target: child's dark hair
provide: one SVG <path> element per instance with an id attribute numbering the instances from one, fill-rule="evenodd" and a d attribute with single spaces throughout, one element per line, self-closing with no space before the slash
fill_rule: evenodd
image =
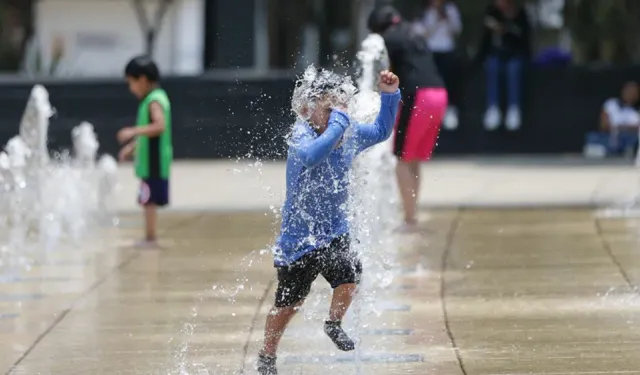
<path id="1" fill-rule="evenodd" d="M 371 32 L 380 34 L 383 33 L 393 25 L 401 21 L 401 17 L 400 13 L 392 6 L 390 5 L 386 5 L 375 9 L 370 13 L 367 23 L 368 28 Z"/>
<path id="2" fill-rule="evenodd" d="M 342 77 L 332 72 L 327 71 L 320 68 L 316 68 L 316 75 L 315 79 L 311 82 L 310 89 L 310 94 L 313 99 L 317 99 L 323 96 L 328 94 L 333 93 L 343 94 L 344 92 L 342 85 L 344 77 Z"/>
<path id="3" fill-rule="evenodd" d="M 160 73 L 158 68 L 156 64 L 149 56 L 144 55 L 135 57 L 126 65 L 125 72 L 125 76 L 135 78 L 145 77 L 150 82 L 158 82 L 160 79 Z"/>

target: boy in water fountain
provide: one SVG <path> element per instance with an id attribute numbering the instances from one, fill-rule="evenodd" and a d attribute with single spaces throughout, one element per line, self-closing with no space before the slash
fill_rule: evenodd
<path id="1" fill-rule="evenodd" d="M 157 248 L 156 226 L 157 208 L 167 205 L 169 201 L 169 175 L 172 158 L 171 113 L 170 101 L 165 91 L 159 87 L 160 72 L 157 66 L 149 57 L 141 56 L 133 59 L 126 65 L 125 72 L 130 91 L 141 101 L 138 110 L 136 126 L 123 128 L 119 131 L 117 136 L 120 143 L 125 145 L 120 152 L 119 159 L 123 161 L 134 155 L 135 159 L 135 174 L 141 181 L 138 202 L 144 209 L 146 237 L 138 246 L 153 248 Z"/>
<path id="2" fill-rule="evenodd" d="M 380 74 L 381 107 L 374 124 L 352 124 L 349 117 L 344 111 L 355 90 L 349 79 L 327 71 L 306 71 L 305 78 L 298 82 L 294 92 L 293 107 L 300 117 L 291 133 L 287 163 L 287 192 L 283 210 L 283 223 L 275 248 L 274 259 L 278 280 L 274 306 L 267 318 L 264 343 L 256 367 L 260 375 L 276 375 L 276 353 L 279 342 L 288 324 L 306 298 L 315 279 L 321 274 L 329 283 L 334 291 L 328 318 L 325 322 L 324 331 L 340 351 L 352 351 L 356 346 L 341 327 L 341 322 L 351 303 L 362 272 L 361 262 L 350 246 L 348 215 L 349 170 L 356 155 L 369 147 L 386 140 L 392 133 L 400 99 L 399 78 L 386 70 Z"/>

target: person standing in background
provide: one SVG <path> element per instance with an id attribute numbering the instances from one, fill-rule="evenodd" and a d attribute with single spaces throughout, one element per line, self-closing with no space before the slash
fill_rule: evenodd
<path id="1" fill-rule="evenodd" d="M 485 63 L 487 86 L 487 109 L 484 120 L 486 130 L 496 130 L 502 122 L 502 112 L 500 108 L 500 75 L 502 71 L 506 71 L 507 93 L 507 112 L 505 124 L 507 129 L 511 131 L 519 130 L 521 123 L 521 96 L 522 72 L 524 64 L 530 57 L 531 53 L 530 26 L 527 14 L 524 9 L 516 4 L 515 0 L 495 0 L 493 5 L 489 6 L 485 14 L 483 39 L 476 61 Z"/>
<path id="2" fill-rule="evenodd" d="M 173 158 L 171 108 L 170 100 L 166 92 L 160 86 L 160 72 L 155 62 L 147 56 L 139 56 L 132 59 L 125 67 L 125 74 L 131 93 L 140 100 L 137 116 L 136 126 L 122 128 L 117 134 L 117 138 L 123 146 L 119 154 L 120 161 L 124 161 L 133 156 L 134 160 L 136 177 L 140 179 L 140 187 L 138 195 L 138 203 L 143 207 L 145 222 L 145 239 L 137 244 L 136 247 L 158 249 L 159 245 L 157 241 L 157 209 L 169 205 L 169 181 L 171 166 Z"/>
<path id="3" fill-rule="evenodd" d="M 404 21 L 397 10 L 391 6 L 384 6 L 373 10 L 368 19 L 369 30 L 382 36 L 389 56 L 391 71 L 399 77 L 403 95 L 394 138 L 394 153 L 397 158 L 396 175 L 404 211 L 404 222 L 397 231 L 407 233 L 418 232 L 417 207 L 420 184 L 420 163 L 430 159 L 435 148 L 440 128 L 448 106 L 448 96 L 442 79 L 435 65 L 432 54 L 422 37 L 415 33 L 410 23 Z"/>
<path id="4" fill-rule="evenodd" d="M 458 112 L 460 101 L 460 62 L 456 53 L 456 38 L 462 31 L 462 22 L 459 10 L 453 1 L 443 0 L 425 0 L 425 12 L 415 25 L 416 31 L 426 39 L 426 43 L 433 54 L 434 61 L 444 81 L 448 92 L 449 104 L 443 123 L 445 129 L 452 130 L 456 129 L 459 123 Z"/>

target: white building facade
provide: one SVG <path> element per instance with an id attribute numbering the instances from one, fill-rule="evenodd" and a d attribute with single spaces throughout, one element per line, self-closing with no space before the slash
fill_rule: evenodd
<path id="1" fill-rule="evenodd" d="M 140 22 L 132 0 L 38 0 L 35 12 L 35 38 L 43 63 L 47 66 L 51 61 L 56 43 L 62 46 L 62 64 L 59 75 L 67 76 L 106 77 L 122 76 L 125 64 L 130 58 L 146 52 L 146 35 Z M 175 75 L 193 75 L 201 73 L 203 69 L 205 6 L 205 0 L 173 0 L 162 20 L 155 42 L 154 57 L 163 73 Z M 144 4 L 147 19 L 153 24 L 159 0 L 145 0 Z"/>
<path id="2" fill-rule="evenodd" d="M 357 39 L 361 40 L 366 34 L 366 18 L 375 0 L 359 0 L 355 3 L 345 0 L 170 0 L 170 4 L 159 25 L 152 54 L 164 75 L 197 75 L 214 68 L 221 77 L 228 77 L 241 75 L 260 76 L 303 69 L 308 64 L 318 64 L 321 56 L 334 56 L 345 49 L 350 37 L 350 26 L 343 21 L 347 18 L 358 25 Z M 134 56 L 147 52 L 146 33 L 138 15 L 143 12 L 151 24 L 155 23 L 157 9 L 164 0 L 36 0 L 34 14 L 34 46 L 30 50 L 30 61 L 38 61 L 34 56 L 38 53 L 43 66 L 49 67 L 57 51 L 62 51 L 61 65 L 53 75 L 64 77 L 121 77 L 125 63 Z M 337 7 L 342 15 L 355 13 L 359 17 L 345 16 L 342 21 L 330 20 L 328 10 Z M 320 50 L 322 45 L 318 18 L 325 24 L 343 23 L 324 30 L 325 50 Z M 137 10 L 136 3 L 143 4 L 144 12 Z M 38 68 L 35 74 L 43 74 L 43 69 Z M 336 44 L 327 50 L 327 43 Z M 304 7 L 314 5 L 312 10 Z"/>

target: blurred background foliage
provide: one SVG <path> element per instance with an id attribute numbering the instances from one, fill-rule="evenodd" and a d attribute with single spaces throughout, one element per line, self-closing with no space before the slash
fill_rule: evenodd
<path id="1" fill-rule="evenodd" d="M 419 0 L 267 0 L 269 33 L 270 67 L 274 69 L 287 69 L 313 62 L 325 65 L 337 60 L 352 60 L 362 35 L 363 22 L 373 3 L 393 3 L 407 19 L 414 20 L 421 16 L 427 1 Z M 560 47 L 571 51 L 574 64 L 616 64 L 623 65 L 640 64 L 640 0 L 519 0 L 520 4 L 526 6 L 534 29 L 533 43 L 537 52 L 550 47 Z M 5 72 L 25 71 L 29 58 L 39 54 L 29 52 L 29 46 L 38 44 L 32 40 L 35 0 L 0 0 L 0 71 Z M 462 51 L 471 57 L 475 54 L 481 35 L 484 10 L 491 0 L 455 0 L 462 14 L 464 29 L 459 41 Z M 551 27 L 540 20 L 546 16 L 541 11 L 545 4 L 561 4 L 558 8 L 560 27 Z"/>
<path id="2" fill-rule="evenodd" d="M 577 63 L 593 62 L 610 63 L 640 63 L 640 1 L 634 0 L 565 0 L 565 19 L 572 38 L 572 52 Z"/>
<path id="3" fill-rule="evenodd" d="M 550 47 L 563 46 L 571 51 L 575 64 L 623 64 L 640 63 L 640 0 L 565 0 L 560 2 L 565 4 L 560 10 L 564 25 L 558 29 L 546 27 L 540 19 L 545 2 L 556 2 L 556 0 L 520 0 L 519 4 L 526 7 L 534 28 L 533 43 L 537 51 Z M 491 0 L 455 0 L 463 16 L 464 30 L 460 38 L 460 43 L 468 53 L 474 53 L 480 39 L 484 11 Z M 393 3 L 410 19 L 420 14 L 422 7 L 429 1 L 405 0 L 397 0 Z"/>

